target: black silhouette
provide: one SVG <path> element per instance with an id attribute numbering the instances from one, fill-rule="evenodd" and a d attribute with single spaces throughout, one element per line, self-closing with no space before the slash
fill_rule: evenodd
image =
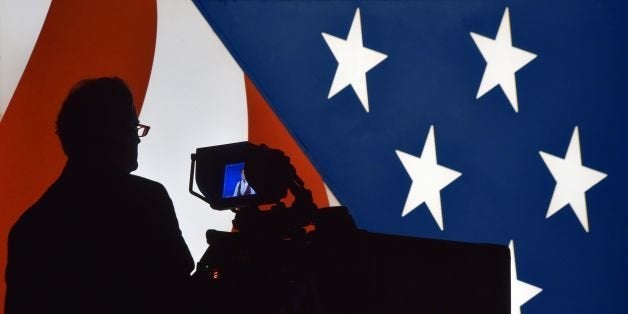
<path id="1" fill-rule="evenodd" d="M 237 207 L 233 226 L 239 231 L 235 233 L 208 230 L 206 234 L 209 247 L 199 262 L 194 277 L 200 296 L 200 306 L 218 313 L 304 313 L 310 314 L 329 313 L 452 313 L 510 313 L 510 264 L 508 248 L 499 245 L 465 243 L 379 234 L 358 229 L 346 207 L 318 208 L 313 202 L 311 193 L 305 186 L 287 156 L 278 150 L 242 142 L 197 149 L 191 160 L 189 189 L 192 194 L 204 200 L 217 210 Z M 225 165 L 244 161 L 244 172 L 248 181 L 257 193 L 253 196 L 225 197 L 221 190 Z M 294 197 L 294 202 L 288 206 L 280 201 L 288 190 Z M 258 205 L 273 203 L 271 209 L 261 210 Z M 194 178 L 202 195 L 194 191 Z"/>
<path id="2" fill-rule="evenodd" d="M 140 136 L 145 135 L 149 127 L 139 124 L 131 93 L 123 81 L 117 78 L 101 78 L 80 82 L 69 94 L 58 117 L 57 131 L 68 160 L 61 175 L 35 204 L 25 212 L 11 230 L 8 249 L 6 313 L 182 313 L 187 303 L 189 273 L 193 270 L 194 263 L 180 232 L 172 203 L 164 187 L 158 183 L 130 174 L 137 166 L 137 150 Z"/>

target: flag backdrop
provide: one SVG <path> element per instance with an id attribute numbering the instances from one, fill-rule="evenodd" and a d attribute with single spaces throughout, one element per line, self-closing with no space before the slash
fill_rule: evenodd
<path id="1" fill-rule="evenodd" d="M 133 90 L 141 121 L 151 126 L 151 133 L 140 145 L 140 167 L 136 173 L 163 183 L 173 199 L 184 237 L 196 260 L 205 251 L 204 232 L 207 228 L 230 229 L 230 213 L 216 212 L 187 193 L 190 154 L 195 148 L 249 139 L 283 149 L 291 157 L 321 207 L 335 201 L 324 180 L 342 204 L 347 205 L 361 228 L 376 232 L 484 243 L 511 244 L 512 312 L 535 313 L 628 313 L 628 251 L 628 215 L 623 197 L 626 192 L 627 117 L 628 26 L 623 15 L 628 6 L 620 1 L 554 1 L 550 3 L 523 1 L 310 2 L 118 1 L 31 1 L 28 6 L 16 0 L 3 0 L 0 15 L 1 78 L 0 167 L 1 246 L 0 269 L 6 267 L 6 242 L 9 229 L 22 212 L 40 196 L 59 173 L 65 160 L 54 132 L 54 119 L 69 88 L 79 79 L 105 75 L 121 76 Z"/>

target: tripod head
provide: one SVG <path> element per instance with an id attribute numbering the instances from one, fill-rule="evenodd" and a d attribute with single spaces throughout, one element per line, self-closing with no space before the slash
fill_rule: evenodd
<path id="1" fill-rule="evenodd" d="M 314 203 L 311 191 L 305 187 L 303 180 L 298 176 L 294 167 L 287 156 L 280 150 L 269 148 L 263 144 L 253 151 L 245 163 L 244 172 L 251 186 L 260 194 L 271 194 L 277 186 L 286 189 L 295 197 L 291 205 L 287 206 L 279 200 L 268 209 L 263 210 L 258 206 L 246 206 L 234 209 L 236 216 L 232 225 L 244 236 L 249 234 L 258 237 L 292 239 L 301 238 L 305 233 L 305 227 L 312 224 L 317 207 Z"/>

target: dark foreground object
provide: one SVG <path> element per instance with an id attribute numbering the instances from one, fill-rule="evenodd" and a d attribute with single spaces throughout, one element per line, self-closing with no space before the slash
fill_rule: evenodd
<path id="1" fill-rule="evenodd" d="M 210 230 L 207 235 L 210 247 L 199 264 L 195 276 L 205 309 L 218 313 L 510 313 L 510 258 L 508 248 L 504 246 L 455 242 L 377 234 L 346 227 L 353 222 L 348 220 L 344 226 L 327 226 L 319 221 L 316 230 L 300 238 L 278 240 L 262 236 L 258 233 L 226 233 Z M 346 213 L 346 208 L 339 207 L 320 210 L 337 214 Z"/>
<path id="2" fill-rule="evenodd" d="M 239 232 L 231 233 L 209 230 L 206 235 L 209 247 L 198 264 L 194 277 L 200 310 L 207 313 L 342 313 L 427 313 L 431 314 L 454 313 L 510 313 L 510 261 L 508 249 L 504 246 L 472 244 L 377 234 L 358 230 L 346 207 L 317 208 L 310 192 L 283 151 L 245 142 L 198 148 L 192 155 L 189 186 L 190 193 L 209 203 L 212 208 L 219 210 L 232 209 L 236 214 L 232 227 Z M 241 179 L 255 189 L 256 195 L 232 197 L 233 189 L 225 189 L 228 176 L 226 169 L 235 165 L 242 165 Z M 281 200 L 289 191 L 294 197 L 294 201 L 287 207 Z M 194 177 L 201 193 L 193 191 Z M 273 205 L 263 210 L 260 205 Z"/>

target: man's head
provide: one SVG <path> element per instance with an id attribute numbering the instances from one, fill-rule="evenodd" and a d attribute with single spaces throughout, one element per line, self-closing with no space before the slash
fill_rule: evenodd
<path id="1" fill-rule="evenodd" d="M 137 132 L 138 118 L 134 107 L 132 94 L 124 82 L 118 78 L 99 78 L 81 81 L 72 89 L 63 104 L 57 120 L 57 131 L 64 150 L 70 162 L 96 169 L 109 171 L 129 173 L 137 168 L 137 147 L 140 141 Z"/>

